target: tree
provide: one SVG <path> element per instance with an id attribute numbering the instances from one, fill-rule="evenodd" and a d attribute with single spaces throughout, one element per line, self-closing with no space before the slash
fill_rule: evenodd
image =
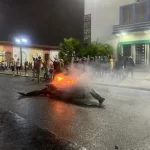
<path id="1" fill-rule="evenodd" d="M 96 42 L 89 43 L 83 47 L 81 43 L 78 39 L 72 38 L 67 39 L 65 38 L 63 43 L 60 43 L 59 49 L 60 49 L 59 57 L 64 60 L 65 64 L 67 64 L 71 63 L 72 56 L 75 51 L 75 56 L 78 57 L 86 57 L 91 56 L 89 57 L 102 56 L 106 56 L 111 55 L 113 54 L 113 50 L 112 46 L 108 44 L 104 44 Z"/>
<path id="2" fill-rule="evenodd" d="M 79 40 L 74 38 L 70 38 L 68 39 L 64 38 L 64 42 L 62 43 L 60 43 L 59 48 L 60 50 L 59 57 L 64 60 L 65 64 L 67 64 L 71 62 L 72 56 L 74 52 L 76 56 L 80 56 L 81 50 L 82 50 L 82 46 Z"/>
<path id="3" fill-rule="evenodd" d="M 92 57 L 99 56 L 105 56 L 112 55 L 113 54 L 113 50 L 112 46 L 108 44 L 105 44 L 94 42 L 90 43 L 88 43 L 88 44 L 81 52 L 83 56 L 87 57 L 88 56 Z"/>

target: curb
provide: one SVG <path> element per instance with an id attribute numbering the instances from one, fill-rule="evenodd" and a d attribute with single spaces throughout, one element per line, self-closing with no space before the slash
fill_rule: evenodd
<path id="1" fill-rule="evenodd" d="M 32 78 L 32 76 L 30 75 L 27 76 L 23 75 L 14 75 L 14 77 L 18 77 L 16 76 L 21 77 L 28 77 Z M 0 75 L 11 75 L 12 77 L 12 74 L 6 73 L 0 73 Z M 42 76 L 39 78 L 44 79 L 44 77 Z M 35 76 L 35 78 L 36 78 L 36 77 Z"/>
<path id="2" fill-rule="evenodd" d="M 100 83 L 93 83 L 96 84 L 109 87 L 116 87 L 121 88 L 132 89 L 146 91 L 150 91 L 150 88 L 146 88 L 136 87 L 126 86 L 116 85 L 112 85 Z"/>
<path id="3" fill-rule="evenodd" d="M 19 75 L 15 75 L 15 76 L 26 77 L 33 77 L 31 76 Z M 6 73 L 0 73 L 2 75 L 11 75 L 12 77 L 12 74 Z"/>

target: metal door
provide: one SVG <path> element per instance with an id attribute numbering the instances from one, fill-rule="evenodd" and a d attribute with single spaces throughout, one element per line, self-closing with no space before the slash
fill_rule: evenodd
<path id="1" fill-rule="evenodd" d="M 145 44 L 139 44 L 137 45 L 136 46 L 136 64 L 145 64 Z"/>

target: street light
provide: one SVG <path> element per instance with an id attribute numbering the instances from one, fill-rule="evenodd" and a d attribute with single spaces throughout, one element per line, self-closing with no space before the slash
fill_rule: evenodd
<path id="1" fill-rule="evenodd" d="M 16 43 L 20 45 L 20 55 L 21 61 L 20 59 L 21 63 L 21 70 L 22 68 L 22 45 L 27 44 L 28 40 L 27 42 L 27 39 L 23 38 L 17 38 L 15 39 Z"/>

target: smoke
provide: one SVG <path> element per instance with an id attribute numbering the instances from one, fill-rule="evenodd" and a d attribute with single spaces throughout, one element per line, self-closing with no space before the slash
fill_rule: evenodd
<path id="1" fill-rule="evenodd" d="M 52 82 L 52 83 L 55 87 L 62 88 L 66 88 L 73 87 L 74 85 L 89 87 L 93 81 L 92 79 L 91 81 L 93 74 L 92 76 L 93 70 L 93 69 L 89 67 L 86 67 L 86 68 L 81 65 L 78 65 L 78 68 L 77 68 L 73 66 L 69 66 L 63 73 L 57 74 Z"/>

